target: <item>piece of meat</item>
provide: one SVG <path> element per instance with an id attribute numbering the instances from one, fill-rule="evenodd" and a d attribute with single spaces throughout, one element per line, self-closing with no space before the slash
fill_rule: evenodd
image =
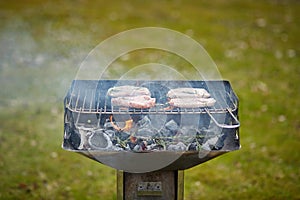
<path id="1" fill-rule="evenodd" d="M 113 87 L 108 90 L 107 95 L 113 97 L 118 97 L 135 96 L 146 95 L 150 96 L 150 90 L 149 92 L 148 88 L 143 87 L 139 87 L 127 85 L 125 86 L 121 86 Z"/>
<path id="2" fill-rule="evenodd" d="M 169 102 L 170 106 L 182 108 L 191 108 L 208 107 L 213 107 L 216 102 L 217 101 L 213 98 L 173 98 L 175 99 L 170 99 Z"/>
<path id="3" fill-rule="evenodd" d="M 175 88 L 177 89 L 172 89 L 167 93 L 167 97 L 172 99 L 173 98 L 196 98 L 198 97 L 203 98 L 209 98 L 210 96 L 210 95 L 205 89 L 201 88 Z"/>
<path id="4" fill-rule="evenodd" d="M 147 95 L 141 95 L 143 96 L 138 96 L 120 97 L 116 97 L 111 99 L 111 103 L 113 106 L 128 107 L 143 109 L 150 108 L 156 105 L 155 104 L 156 99 L 151 97 Z"/>

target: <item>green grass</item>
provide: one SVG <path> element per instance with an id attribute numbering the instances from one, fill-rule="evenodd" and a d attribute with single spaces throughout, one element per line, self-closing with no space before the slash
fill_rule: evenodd
<path id="1" fill-rule="evenodd" d="M 240 108 L 239 113 L 241 124 L 240 132 L 242 149 L 219 157 L 201 165 L 185 171 L 185 199 L 300 199 L 300 100 L 300 47 L 300 5 L 298 1 L 222 1 L 150 1 L 112 2 L 92 1 L 48 1 L 30 0 L 25 3 L 14 1 L 0 1 L 0 144 L 0 199 L 116 199 L 116 181 L 115 170 L 73 153 L 62 150 L 61 145 L 63 134 L 63 98 L 81 62 L 89 51 L 100 42 L 112 35 L 131 28 L 149 26 L 158 26 L 173 29 L 190 35 L 204 46 L 218 66 L 223 78 L 230 81 L 240 100 Z M 165 53 L 158 52 L 159 61 L 168 64 L 187 64 Z M 142 61 L 152 61 L 143 56 L 147 51 L 137 54 L 137 60 L 120 63 L 133 66 Z"/>

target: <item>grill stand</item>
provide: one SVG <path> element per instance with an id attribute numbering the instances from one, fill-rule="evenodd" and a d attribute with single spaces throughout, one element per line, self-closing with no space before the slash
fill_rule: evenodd
<path id="1" fill-rule="evenodd" d="M 158 171 L 143 173 L 130 173 L 122 171 L 117 170 L 117 200 L 148 200 L 152 199 L 157 200 L 170 199 L 179 200 L 183 200 L 184 188 L 184 170 L 166 171 Z"/>

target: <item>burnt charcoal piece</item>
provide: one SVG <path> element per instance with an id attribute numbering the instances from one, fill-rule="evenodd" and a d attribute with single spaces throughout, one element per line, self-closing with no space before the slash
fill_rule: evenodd
<path id="1" fill-rule="evenodd" d="M 188 148 L 187 147 L 184 143 L 180 142 L 176 143 L 178 144 L 172 144 L 168 146 L 167 150 L 172 151 L 184 151 Z"/>
<path id="2" fill-rule="evenodd" d="M 172 132 L 177 132 L 179 128 L 178 124 L 173 120 L 171 120 L 165 124 L 166 129 L 170 130 Z"/>
<path id="3" fill-rule="evenodd" d="M 219 138 L 213 148 L 213 150 L 219 150 L 223 148 L 225 139 L 226 139 L 226 135 L 225 134 L 221 134 L 223 135 L 219 136 Z"/>
<path id="4" fill-rule="evenodd" d="M 207 132 L 203 130 L 199 131 L 201 132 L 197 132 L 196 137 L 197 143 L 201 144 L 200 145 L 204 143 L 207 138 L 206 137 Z"/>
<path id="5" fill-rule="evenodd" d="M 107 130 L 114 130 L 114 128 L 111 122 L 107 119 L 104 125 L 104 129 Z"/>
<path id="6" fill-rule="evenodd" d="M 136 140 L 136 144 L 131 149 L 136 152 L 139 152 L 147 150 L 146 142 L 145 142 L 140 138 Z"/>
<path id="7" fill-rule="evenodd" d="M 115 136 L 112 140 L 112 144 L 115 145 L 119 144 L 118 143 L 118 140 Z"/>
<path id="8" fill-rule="evenodd" d="M 111 130 L 105 130 L 104 132 L 111 138 L 113 138 L 115 135 L 115 131 Z"/>
<path id="9" fill-rule="evenodd" d="M 155 144 L 153 148 L 153 149 L 160 150 L 166 150 L 166 141 L 164 139 L 160 138 L 154 138 L 154 142 Z"/>
<path id="10" fill-rule="evenodd" d="M 176 135 L 179 130 L 179 126 L 178 125 L 174 120 L 172 120 L 168 121 L 165 125 L 165 129 L 164 127 L 161 131 L 162 132 L 164 136 L 172 136 Z"/>
<path id="11" fill-rule="evenodd" d="M 165 128 L 163 128 L 158 132 L 160 133 L 155 136 L 162 137 L 170 137 L 175 135 L 176 134 L 173 135 L 172 132 L 164 127 Z"/>
<path id="12" fill-rule="evenodd" d="M 115 134 L 119 139 L 123 141 L 128 139 L 130 135 L 130 134 L 127 133 L 127 132 L 119 131 L 121 132 L 116 132 Z"/>
<path id="13" fill-rule="evenodd" d="M 98 131 L 93 132 L 88 141 L 92 149 L 108 149 L 112 147 L 112 143 L 109 137 L 102 131 L 98 130 Z"/>
<path id="14" fill-rule="evenodd" d="M 192 142 L 194 143 L 190 143 L 188 147 L 188 151 L 197 151 L 198 150 L 198 146 L 196 142 Z"/>
<path id="15" fill-rule="evenodd" d="M 148 146 L 154 144 L 154 142 L 151 138 L 151 140 L 147 140 L 146 142 L 146 146 L 147 144 Z"/>
<path id="16" fill-rule="evenodd" d="M 151 150 L 158 151 L 164 151 L 165 150 L 164 146 L 160 145 L 154 145 L 151 149 Z"/>
<path id="17" fill-rule="evenodd" d="M 68 148 L 75 149 L 77 150 L 81 142 L 81 138 L 80 134 L 77 129 L 72 128 L 68 125 L 65 125 L 65 129 L 64 142 L 64 146 Z"/>
<path id="18" fill-rule="evenodd" d="M 136 133 L 136 136 L 151 137 L 157 134 L 158 132 L 156 129 L 152 128 L 140 128 L 142 129 L 138 129 Z"/>
<path id="19" fill-rule="evenodd" d="M 217 136 L 207 139 L 202 146 L 203 149 L 211 151 L 209 150 L 220 150 L 224 145 L 224 141 L 226 138 L 226 137 L 224 134 L 220 136 Z"/>
<path id="20" fill-rule="evenodd" d="M 136 142 L 129 142 L 127 143 L 130 149 L 133 150 L 136 145 L 137 145 Z"/>
<path id="21" fill-rule="evenodd" d="M 213 137 L 219 135 L 220 135 L 220 134 L 222 130 L 218 127 L 214 125 L 212 126 L 211 124 L 209 128 L 205 130 L 207 137 Z"/>
<path id="22" fill-rule="evenodd" d="M 182 135 L 187 136 L 191 136 L 192 137 L 196 136 L 196 135 L 198 132 L 198 130 L 194 128 L 184 127 L 180 129 L 180 133 L 181 131 Z"/>
<path id="23" fill-rule="evenodd" d="M 141 128 L 146 127 L 150 127 L 151 125 L 151 121 L 148 116 L 144 116 L 142 119 L 137 122 L 137 125 Z"/>

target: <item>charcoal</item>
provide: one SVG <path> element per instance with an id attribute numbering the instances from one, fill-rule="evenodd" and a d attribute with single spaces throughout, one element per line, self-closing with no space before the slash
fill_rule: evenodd
<path id="1" fill-rule="evenodd" d="M 196 142 L 192 142 L 194 143 L 190 143 L 188 147 L 189 152 L 190 151 L 194 151 L 198 150 L 198 146 Z"/>
<path id="2" fill-rule="evenodd" d="M 136 144 L 132 149 L 133 151 L 138 152 L 139 152 L 147 150 L 147 147 L 142 139 L 138 139 Z"/>
<path id="3" fill-rule="evenodd" d="M 172 131 L 169 130 L 164 127 L 165 128 L 163 128 L 159 131 L 159 135 L 162 137 L 167 137 L 174 136 L 172 132 Z"/>
<path id="4" fill-rule="evenodd" d="M 165 150 L 165 147 L 161 145 L 153 145 L 151 148 L 151 150 L 156 151 L 161 151 Z"/>
<path id="5" fill-rule="evenodd" d="M 112 144 L 115 145 L 119 144 L 118 143 L 118 141 L 116 137 L 115 136 L 112 140 Z"/>
<path id="6" fill-rule="evenodd" d="M 65 134 L 68 136 L 64 139 L 66 143 L 67 145 L 68 143 L 68 147 L 69 146 L 73 149 L 78 149 L 79 146 L 81 142 L 81 138 L 79 133 L 78 130 L 74 129 L 69 129 L 71 130 L 67 130 L 71 132 L 72 130 L 72 132 L 69 136 L 69 133 Z"/>
<path id="7" fill-rule="evenodd" d="M 112 150 L 115 151 L 124 151 L 124 149 L 117 145 L 116 145 L 112 147 Z"/>
<path id="8" fill-rule="evenodd" d="M 172 144 L 168 146 L 167 150 L 172 151 L 185 151 L 187 148 L 185 144 L 181 142 L 176 143 L 178 144 Z"/>
<path id="9" fill-rule="evenodd" d="M 199 134 L 204 135 L 209 135 L 209 133 L 207 132 L 209 132 L 207 128 L 203 127 L 199 130 Z"/>
<path id="10" fill-rule="evenodd" d="M 136 133 L 136 136 L 151 137 L 159 132 L 155 129 L 153 128 L 140 128 L 142 129 L 138 129 Z"/>
<path id="11" fill-rule="evenodd" d="M 202 145 L 202 149 L 207 150 L 209 151 L 214 149 L 217 142 L 219 138 L 220 137 L 216 136 L 214 137 L 213 137 L 209 139 L 207 139 L 205 143 Z"/>
<path id="12" fill-rule="evenodd" d="M 130 135 L 129 133 L 121 131 L 116 132 L 115 134 L 119 139 L 123 141 L 128 139 Z"/>
<path id="13" fill-rule="evenodd" d="M 129 131 L 119 130 L 115 129 L 109 119 L 107 119 L 102 128 L 94 129 L 96 128 L 83 127 L 74 128 L 66 123 L 65 128 L 66 132 L 64 137 L 66 145 L 73 149 L 107 149 L 118 151 L 127 151 L 140 152 L 148 150 L 157 151 L 162 151 L 166 150 L 171 151 L 199 151 L 200 149 L 203 151 L 219 150 L 223 148 L 227 133 L 220 135 L 221 130 L 212 123 L 208 128 L 204 127 L 199 128 L 194 126 L 187 126 L 179 127 L 174 119 L 169 120 L 166 124 L 161 124 L 160 131 L 152 126 L 151 118 L 146 115 L 133 118 L 136 123 L 134 125 Z"/>
<path id="14" fill-rule="evenodd" d="M 106 120 L 105 124 L 104 125 L 104 129 L 107 130 L 114 130 L 114 128 L 112 124 L 109 120 Z"/>
<path id="15" fill-rule="evenodd" d="M 142 151 L 141 150 L 140 145 L 136 145 L 131 149 L 136 152 Z"/>
<path id="16" fill-rule="evenodd" d="M 137 124 L 140 128 L 147 127 L 151 127 L 151 120 L 147 117 L 149 116 L 144 116 L 142 119 L 137 122 Z"/>
<path id="17" fill-rule="evenodd" d="M 88 141 L 92 149 L 107 149 L 111 148 L 112 144 L 112 143 L 110 139 L 103 131 L 99 130 L 98 130 L 94 132 L 93 132 L 91 136 L 90 136 Z"/>
<path id="18" fill-rule="evenodd" d="M 84 127 L 78 127 L 78 129 L 81 139 L 80 145 L 79 145 L 78 149 L 84 149 L 89 146 L 88 143 L 87 139 L 92 135 L 92 133 L 91 129 L 88 129 Z"/>
<path id="19" fill-rule="evenodd" d="M 220 134 L 222 130 L 220 128 L 213 124 L 212 123 L 206 131 L 207 138 L 208 137 L 214 137 Z"/>
<path id="20" fill-rule="evenodd" d="M 133 150 L 134 148 L 137 144 L 132 142 L 129 142 L 127 143 L 130 149 Z"/>
<path id="21" fill-rule="evenodd" d="M 125 150 L 130 150 L 131 149 L 128 142 L 124 141 L 121 141 L 121 140 L 117 138 L 117 142 L 116 146 L 121 148 Z"/>
<path id="22" fill-rule="evenodd" d="M 146 141 L 147 145 L 151 145 L 154 144 L 154 141 L 151 139 L 150 139 Z"/>
<path id="23" fill-rule="evenodd" d="M 140 138 L 139 138 L 136 140 L 137 144 L 140 144 L 144 142 L 144 140 Z"/>
<path id="24" fill-rule="evenodd" d="M 186 136 L 195 137 L 198 132 L 199 134 L 199 131 L 195 128 L 186 127 L 182 127 L 180 130 L 180 133 L 184 136 Z"/>
<path id="25" fill-rule="evenodd" d="M 113 138 L 115 135 L 115 131 L 111 130 L 105 130 L 104 132 L 111 138 Z"/>
<path id="26" fill-rule="evenodd" d="M 184 138 L 183 142 L 184 140 L 184 143 L 189 144 L 194 142 L 197 140 L 193 137 L 187 137 L 189 138 Z"/>
<path id="27" fill-rule="evenodd" d="M 226 135 L 224 134 L 223 134 L 220 136 L 219 137 L 216 143 L 213 148 L 213 150 L 219 150 L 223 148 L 225 139 L 226 139 Z"/>
<path id="28" fill-rule="evenodd" d="M 158 147 L 163 149 L 164 151 L 166 148 L 166 143 L 164 139 L 162 138 L 154 138 L 154 141 L 156 145 L 155 147 Z"/>
<path id="29" fill-rule="evenodd" d="M 206 133 L 201 131 L 196 134 L 196 139 L 197 143 L 202 144 L 204 143 L 207 138 L 206 137 Z"/>
<path id="30" fill-rule="evenodd" d="M 170 131 L 171 131 L 174 136 L 177 132 L 179 128 L 178 124 L 173 120 L 171 120 L 165 124 L 165 128 Z"/>

